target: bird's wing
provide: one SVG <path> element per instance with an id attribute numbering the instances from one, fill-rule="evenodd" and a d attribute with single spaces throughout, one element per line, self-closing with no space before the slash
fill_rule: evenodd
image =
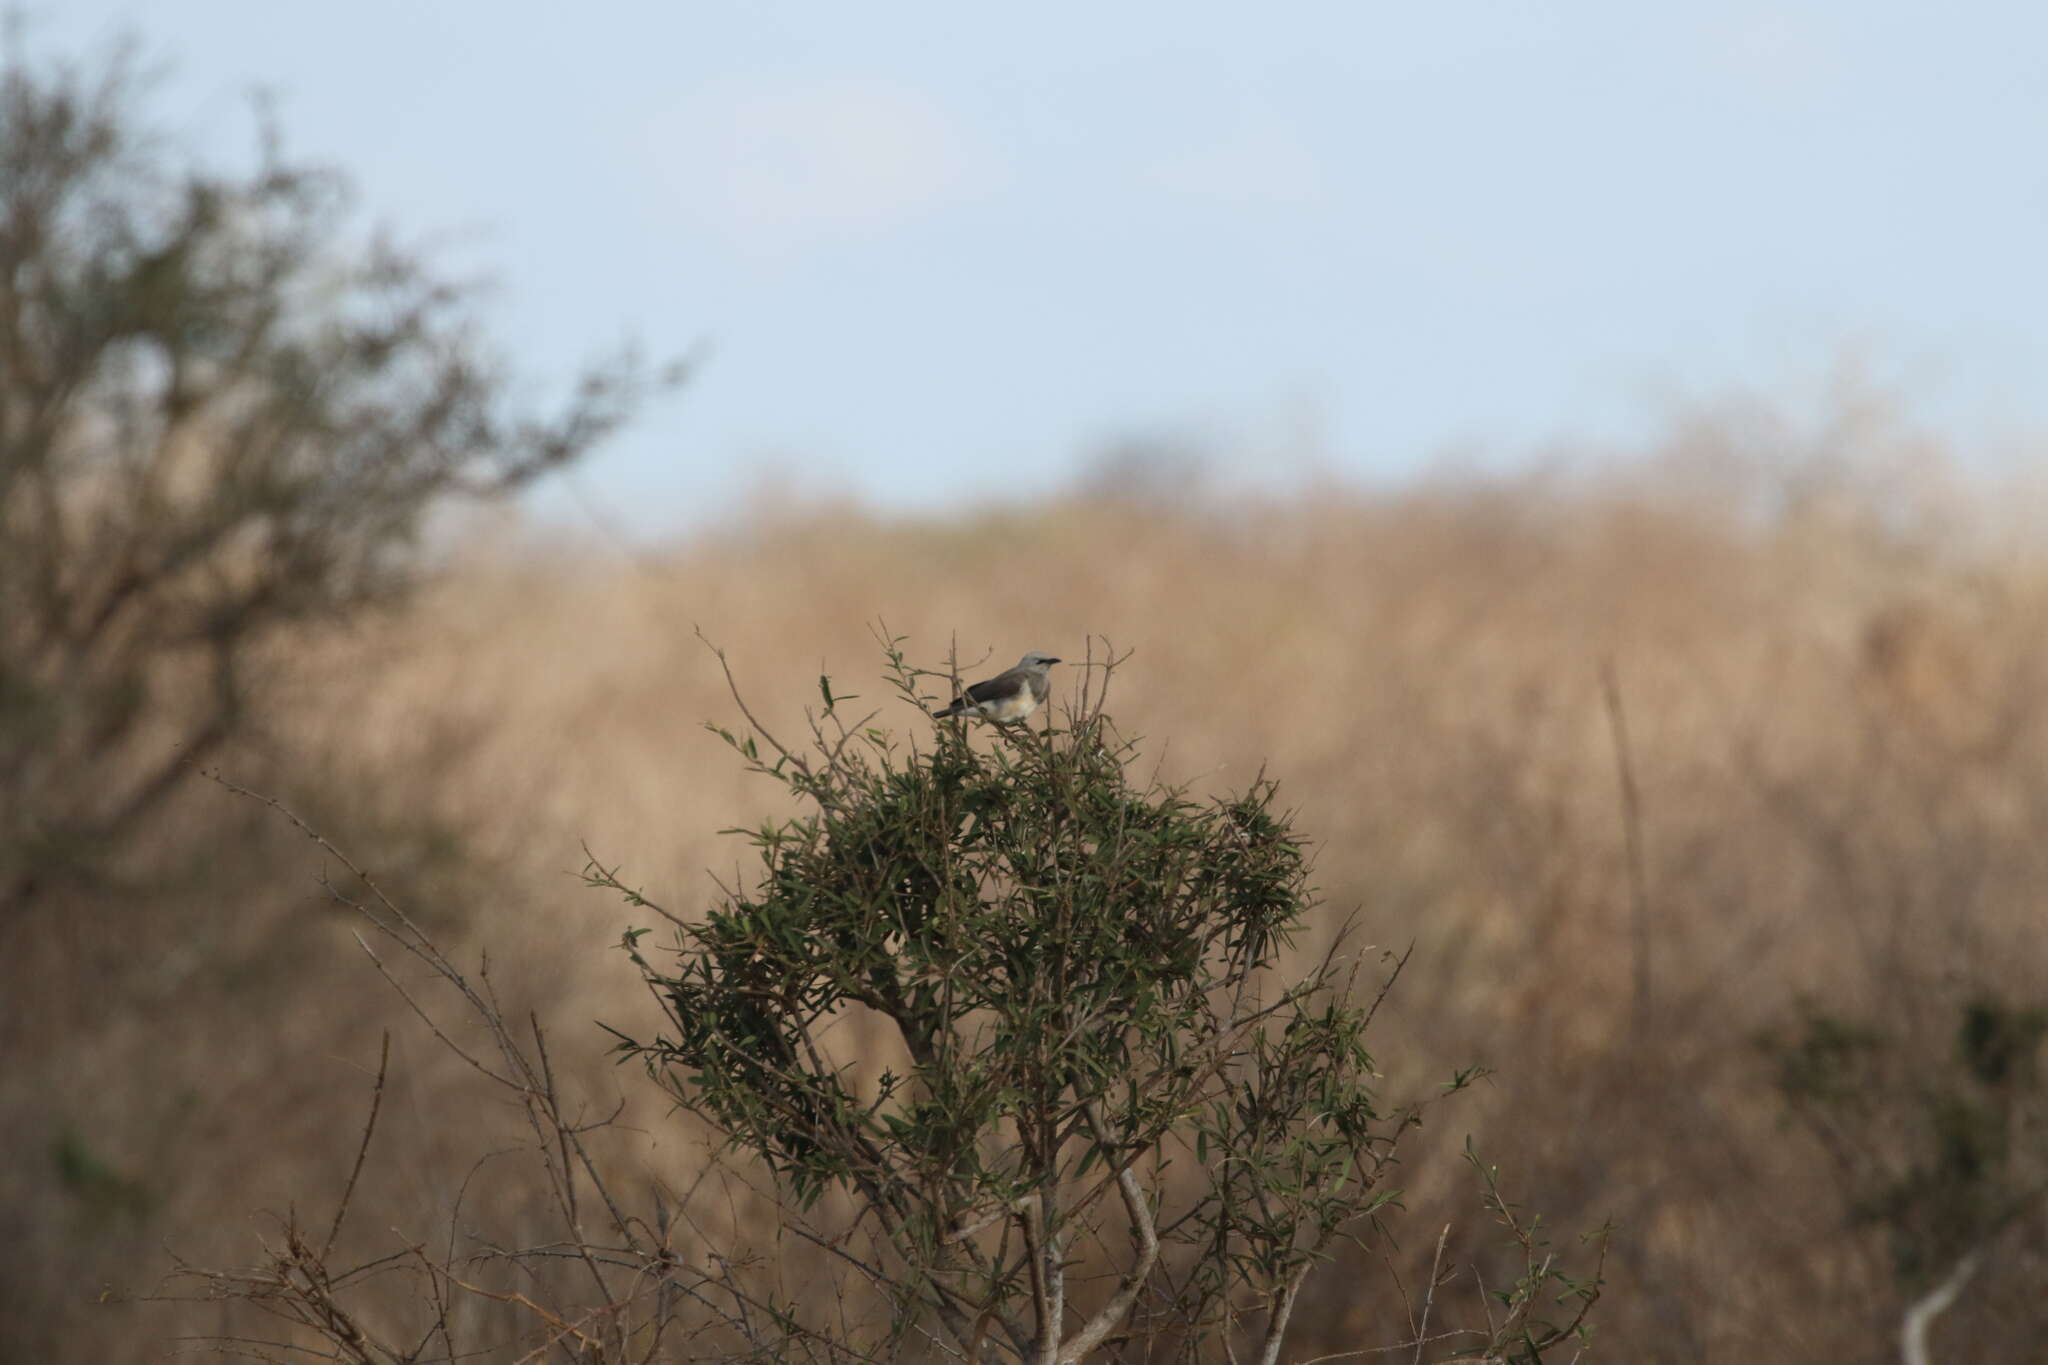
<path id="1" fill-rule="evenodd" d="M 1027 684 L 1022 670 L 1013 669 L 966 688 L 965 696 L 968 701 L 979 704 L 1011 698 L 1019 694 Z"/>

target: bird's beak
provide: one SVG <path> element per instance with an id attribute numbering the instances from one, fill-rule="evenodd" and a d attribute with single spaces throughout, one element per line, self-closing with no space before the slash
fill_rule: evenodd
<path id="1" fill-rule="evenodd" d="M 1062 660 L 1058 658 L 1049 658 L 1043 661 L 1048 665 L 1062 662 Z"/>

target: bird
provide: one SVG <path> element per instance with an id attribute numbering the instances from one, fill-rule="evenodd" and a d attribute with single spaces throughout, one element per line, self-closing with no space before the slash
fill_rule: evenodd
<path id="1" fill-rule="evenodd" d="M 1025 654 L 1015 667 L 969 687 L 948 706 L 933 713 L 935 718 L 969 715 L 1002 722 L 1020 721 L 1031 715 L 1049 696 L 1049 666 L 1061 662 L 1059 658 L 1035 652 Z"/>

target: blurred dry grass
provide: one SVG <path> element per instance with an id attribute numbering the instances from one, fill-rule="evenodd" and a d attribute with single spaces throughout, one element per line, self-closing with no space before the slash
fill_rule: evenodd
<path id="1" fill-rule="evenodd" d="M 264 735 L 225 766 L 284 797 L 361 856 L 414 911 L 472 950 L 486 944 L 502 988 L 554 1020 L 558 1048 L 598 1108 L 623 1092 L 639 1139 L 616 1154 L 678 1178 L 695 1158 L 656 1100 L 608 1067 L 593 1019 L 639 1024 L 646 1006 L 614 941 L 633 915 L 578 885 L 582 841 L 663 904 L 691 909 L 738 854 L 716 831 L 771 813 L 701 721 L 738 719 L 703 634 L 727 649 L 758 716 L 793 728 L 825 670 L 839 691 L 872 691 L 888 727 L 927 723 L 881 698 L 872 622 L 908 636 L 916 659 L 1007 662 L 1028 647 L 1076 657 L 1089 633 L 1135 648 L 1109 708 L 1174 778 L 1229 789 L 1267 767 L 1313 839 L 1333 920 L 1356 909 L 1369 941 L 1417 951 L 1377 1035 L 1396 1095 L 1482 1061 L 1498 1074 L 1410 1155 L 1409 1279 L 1449 1221 L 1455 1255 L 1485 1265 L 1490 1233 L 1454 1157 L 1467 1130 L 1520 1196 L 1562 1230 L 1621 1224 L 1599 1328 L 1609 1360 L 1886 1359 L 1899 1308 L 1881 1240 L 1849 1231 L 1821 1152 L 1783 1124 L 1752 1040 L 1806 996 L 1940 1039 L 1953 1003 L 1974 988 L 2048 998 L 2048 567 L 2020 491 L 1987 500 L 1921 445 L 1872 442 L 1851 412 L 1820 459 L 1751 461 L 1739 416 L 1696 416 L 1659 456 L 1617 471 L 1430 483 L 1378 497 L 1332 489 L 1273 503 L 1173 505 L 1100 487 L 1086 499 L 930 522 L 828 508 L 731 528 L 647 556 L 538 540 L 514 526 L 482 527 L 435 586 L 402 614 L 299 645 L 278 661 Z M 32 1359 L 160 1359 L 169 1335 L 233 1326 L 228 1310 L 91 1305 L 103 1285 L 148 1289 L 167 1243 L 198 1260 L 248 1260 L 256 1212 L 334 1192 L 347 1172 L 380 1028 L 396 1027 L 395 1107 L 368 1229 L 431 1236 L 505 1121 L 393 1001 L 309 878 L 320 860 L 263 813 L 195 781 L 132 877 L 9 929 L 0 1130 L 12 1152 L 0 1330 Z M 1988 1360 L 2046 1336 L 2039 1215 L 1937 1332 L 1943 1358 Z M 1302 1356 L 1398 1341 L 1406 1329 L 1386 1266 L 1331 1267 L 1303 1312 Z M 1602 670 L 1611 664 L 1624 702 L 1642 808 L 1650 935 L 1648 1019 L 1635 1018 L 1628 864 Z M 516 1226 L 520 1183 L 485 1166 L 467 1199 Z"/>

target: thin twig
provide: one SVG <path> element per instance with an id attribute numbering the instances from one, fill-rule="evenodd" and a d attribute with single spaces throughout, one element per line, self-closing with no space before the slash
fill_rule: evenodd
<path id="1" fill-rule="evenodd" d="M 1422 1357 L 1435 1290 L 1439 1282 L 1442 1261 L 1451 1225 L 1446 1223 L 1440 1235 L 1435 1251 L 1421 1315 L 1416 1330 L 1417 1337 L 1412 1365 L 1421 1365 Z"/>
<path id="2" fill-rule="evenodd" d="M 383 1032 L 379 1067 L 374 1084 L 370 1108 L 354 1163 L 322 1246 L 319 1259 L 324 1263 L 332 1249 L 341 1227 L 362 1170 L 379 1115 L 389 1061 L 390 1033 L 388 1029 Z"/>

